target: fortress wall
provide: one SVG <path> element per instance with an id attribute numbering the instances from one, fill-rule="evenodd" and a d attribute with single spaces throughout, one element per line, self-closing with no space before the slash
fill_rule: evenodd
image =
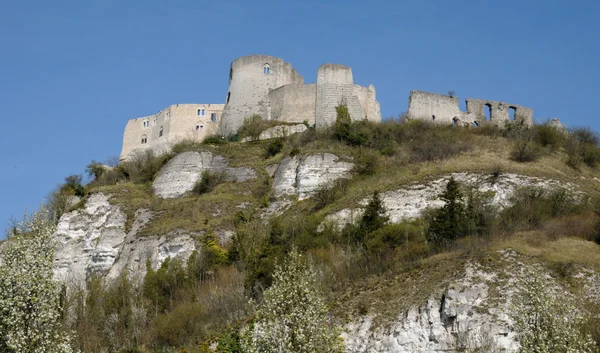
<path id="1" fill-rule="evenodd" d="M 466 101 L 466 108 L 468 113 L 474 115 L 484 122 L 485 118 L 485 110 L 490 109 L 490 121 L 498 126 L 503 127 L 507 121 L 512 121 L 509 114 L 510 109 L 514 109 L 514 120 L 528 126 L 533 126 L 533 109 L 514 104 L 503 102 L 468 98 Z"/>
<path id="2" fill-rule="evenodd" d="M 370 121 L 377 122 L 381 122 L 381 115 L 379 103 L 376 99 L 376 94 L 375 89 L 373 85 L 366 87 L 358 85 L 354 85 L 355 94 L 358 98 L 361 106 L 366 116 L 365 118 Z"/>
<path id="3" fill-rule="evenodd" d="M 220 130 L 222 134 L 227 135 L 235 133 L 243 123 L 245 118 L 255 114 L 261 115 L 264 119 L 268 119 L 268 95 L 269 91 L 287 84 L 304 84 L 304 79 L 290 65 L 279 58 L 263 55 L 255 55 L 238 58 L 231 64 L 230 75 L 230 84 L 225 107 L 221 121 Z M 263 72 L 266 64 L 269 68 L 269 73 Z"/>
<path id="4" fill-rule="evenodd" d="M 420 91 L 411 91 L 409 98 L 408 112 L 407 114 L 410 119 L 418 119 L 437 123 L 452 124 L 455 118 L 460 118 L 464 113 L 460 111 L 458 103 L 458 98 L 445 95 Z"/>
<path id="5" fill-rule="evenodd" d="M 154 115 L 129 120 L 126 125 L 123 142 L 123 146 L 120 158 L 122 160 L 126 159 L 132 152 L 139 150 L 151 149 L 158 153 L 167 152 L 172 145 L 184 139 L 192 139 L 197 141 L 201 141 L 207 136 L 216 134 L 218 132 L 219 120 L 223 110 L 223 104 L 179 104 L 170 106 Z M 212 123 L 211 119 L 211 113 L 217 113 L 217 121 Z M 198 109 L 205 108 L 205 116 L 198 116 Z M 141 143 L 144 136 L 148 142 Z M 144 127 L 144 122 L 148 122 L 148 126 Z M 162 127 L 162 137 L 160 133 Z"/>
<path id="6" fill-rule="evenodd" d="M 365 117 L 365 112 L 362 107 L 360 100 L 356 94 L 355 85 L 351 84 L 344 84 L 326 83 L 324 84 L 317 84 L 316 103 L 316 112 L 315 116 L 317 129 L 333 125 L 337 119 L 336 107 L 343 103 L 347 105 L 352 121 L 363 120 Z"/>
<path id="7" fill-rule="evenodd" d="M 315 123 L 316 84 L 301 85 L 297 84 L 292 84 L 283 86 L 269 92 L 268 97 L 270 104 L 270 110 L 269 119 L 293 123 L 302 123 L 306 121 L 311 125 Z"/>
<path id="8" fill-rule="evenodd" d="M 317 73 L 317 84 L 333 83 L 336 84 L 353 84 L 353 76 L 351 68 L 340 64 L 325 64 L 320 66 Z"/>

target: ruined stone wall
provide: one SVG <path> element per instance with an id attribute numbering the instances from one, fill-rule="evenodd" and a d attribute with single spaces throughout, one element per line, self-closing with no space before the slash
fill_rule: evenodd
<path id="1" fill-rule="evenodd" d="M 269 92 L 268 97 L 270 105 L 270 110 L 269 119 L 292 123 L 302 123 L 305 121 L 312 125 L 315 123 L 315 112 L 316 90 L 316 84 L 303 85 L 293 84 L 283 86 Z"/>
<path id="2" fill-rule="evenodd" d="M 245 118 L 255 114 L 261 115 L 264 119 L 268 119 L 268 95 L 269 91 L 288 84 L 304 84 L 304 79 L 288 63 L 279 58 L 263 55 L 255 55 L 238 58 L 231 64 L 230 75 L 230 84 L 219 132 L 224 135 L 234 134 L 243 123 Z"/>
<path id="3" fill-rule="evenodd" d="M 123 160 L 134 151 L 147 149 L 149 148 L 158 153 L 167 152 L 171 146 L 184 139 L 201 141 L 206 137 L 217 133 L 224 106 L 223 104 L 177 104 L 167 108 L 154 115 L 129 120 L 126 125 L 120 159 Z M 201 113 L 200 109 L 204 109 L 204 115 Z M 214 113 L 214 121 L 211 121 Z M 146 142 L 142 143 L 145 137 Z"/>
<path id="4" fill-rule="evenodd" d="M 375 122 L 381 122 L 381 115 L 379 102 L 376 99 L 376 93 L 374 85 L 369 85 L 369 87 L 354 85 L 355 94 L 358 98 L 359 101 L 362 108 L 365 113 L 365 119 Z"/>
<path id="5" fill-rule="evenodd" d="M 355 121 L 367 119 L 381 121 L 381 116 L 379 110 L 379 105 L 376 100 L 374 87 L 365 88 L 358 85 L 354 85 L 351 68 L 343 65 L 335 64 L 324 64 L 318 69 L 317 76 L 316 109 L 315 116 L 317 128 L 326 127 L 332 125 L 335 121 L 337 116 L 335 108 L 341 103 L 345 103 L 348 107 L 351 118 Z"/>
<path id="6" fill-rule="evenodd" d="M 489 121 L 497 126 L 504 127 L 505 123 L 513 120 L 510 116 L 510 110 L 514 109 L 514 121 L 529 126 L 533 126 L 533 109 L 514 104 L 503 102 L 468 98 L 466 101 L 466 108 L 468 113 L 472 114 L 482 121 L 486 120 L 485 110 L 489 109 Z"/>
<path id="7" fill-rule="evenodd" d="M 420 91 L 415 90 L 410 92 L 407 116 L 411 119 L 416 119 L 443 124 L 451 124 L 463 114 L 459 109 L 458 98 L 445 95 Z"/>

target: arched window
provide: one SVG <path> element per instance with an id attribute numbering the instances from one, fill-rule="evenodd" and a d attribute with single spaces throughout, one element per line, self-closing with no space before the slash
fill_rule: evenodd
<path id="1" fill-rule="evenodd" d="M 141 140 L 141 144 L 146 144 L 147 142 L 147 137 L 146 135 L 142 135 Z"/>
<path id="2" fill-rule="evenodd" d="M 163 128 L 161 125 L 159 132 L 159 137 L 162 137 L 163 135 Z"/>
<path id="3" fill-rule="evenodd" d="M 267 63 L 265 63 L 263 67 L 263 73 L 266 74 L 270 74 L 270 65 Z"/>
<path id="4" fill-rule="evenodd" d="M 217 122 L 217 113 L 211 113 L 211 121 L 213 122 Z"/>

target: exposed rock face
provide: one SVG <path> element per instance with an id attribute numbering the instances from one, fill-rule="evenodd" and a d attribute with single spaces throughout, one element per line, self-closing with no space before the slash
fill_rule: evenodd
<path id="1" fill-rule="evenodd" d="M 57 279 L 63 280 L 70 284 L 81 284 L 92 275 L 103 275 L 108 274 L 108 278 L 115 278 L 127 269 L 133 276 L 137 276 L 141 279 L 145 273 L 145 259 L 149 258 L 153 268 L 158 268 L 164 259 L 169 256 L 173 258 L 178 257 L 186 259 L 196 247 L 192 235 L 176 230 L 162 237 L 138 237 L 137 233 L 151 219 L 151 213 L 146 210 L 137 210 L 136 219 L 131 230 L 126 235 L 125 228 L 126 217 L 119 207 L 109 203 L 106 195 L 99 193 L 90 196 L 84 209 L 67 213 L 62 216 L 58 224 L 56 234 L 58 244 L 55 254 L 55 262 L 56 266 L 55 275 Z"/>
<path id="2" fill-rule="evenodd" d="M 192 190 L 195 184 L 200 178 L 203 171 L 218 172 L 223 172 L 227 181 L 243 182 L 252 179 L 256 177 L 256 173 L 253 169 L 246 167 L 233 168 L 228 166 L 228 162 L 224 157 L 207 152 L 184 152 L 176 156 L 167 163 L 162 169 L 153 183 L 153 187 L 156 195 L 165 198 L 173 198 L 181 196 Z"/>
<path id="3" fill-rule="evenodd" d="M 281 162 L 274 175 L 273 187 L 276 195 L 280 196 L 297 195 L 299 200 L 307 199 L 320 188 L 338 179 L 348 177 L 354 166 L 353 163 L 343 161 L 336 155 L 329 153 L 323 153 L 321 154 L 287 157 Z"/>
<path id="4" fill-rule="evenodd" d="M 404 220 L 410 220 L 420 217 L 423 211 L 428 208 L 440 208 L 445 204 L 438 196 L 443 192 L 450 177 L 448 176 L 434 180 L 428 183 L 419 183 L 409 185 L 397 190 L 386 192 L 381 194 L 382 201 L 387 209 L 392 223 L 398 223 Z M 502 174 L 494 179 L 490 175 L 475 173 L 455 173 L 451 175 L 459 182 L 474 187 L 482 192 L 493 192 L 492 204 L 502 207 L 508 206 L 508 200 L 512 193 L 519 187 L 532 186 L 546 188 L 566 187 L 572 188 L 572 184 L 552 180 L 513 174 Z M 353 209 L 344 209 L 326 217 L 325 222 L 341 228 L 349 222 L 356 222 L 362 217 L 363 209 L 358 207 Z M 364 206 L 369 202 L 369 198 L 365 198 L 360 203 Z"/>
<path id="5" fill-rule="evenodd" d="M 497 280 L 497 273 L 488 273 L 469 263 L 463 279 L 453 283 L 441 293 L 437 293 L 424 300 L 424 304 L 412 308 L 399 314 L 398 318 L 391 324 L 373 328 L 373 316 L 368 316 L 347 325 L 343 334 L 346 352 L 394 353 L 423 352 L 463 352 L 469 349 L 486 347 L 488 352 L 516 352 L 519 347 L 514 334 L 510 329 L 511 320 L 503 309 L 507 307 L 514 292 L 514 285 L 508 283 L 499 289 L 503 297 L 493 298 L 498 302 L 491 304 L 488 283 Z"/>
<path id="6" fill-rule="evenodd" d="M 276 138 L 280 138 L 292 135 L 292 134 L 301 133 L 307 130 L 307 126 L 304 124 L 297 124 L 293 125 L 280 125 L 269 128 L 261 132 L 257 140 L 263 140 Z M 253 141 L 250 137 L 247 137 L 241 140 L 243 142 Z"/>

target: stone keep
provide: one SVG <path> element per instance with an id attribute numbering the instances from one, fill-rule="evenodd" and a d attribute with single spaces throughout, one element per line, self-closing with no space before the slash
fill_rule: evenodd
<path id="1" fill-rule="evenodd" d="M 271 90 L 290 84 L 302 85 L 305 81 L 290 64 L 279 58 L 263 55 L 254 55 L 239 58 L 232 62 L 229 77 L 229 90 L 227 94 L 226 103 L 220 127 L 220 133 L 224 135 L 235 134 L 244 122 L 244 119 L 256 114 L 261 115 L 263 119 L 267 119 L 269 115 L 269 102 L 268 95 Z"/>

